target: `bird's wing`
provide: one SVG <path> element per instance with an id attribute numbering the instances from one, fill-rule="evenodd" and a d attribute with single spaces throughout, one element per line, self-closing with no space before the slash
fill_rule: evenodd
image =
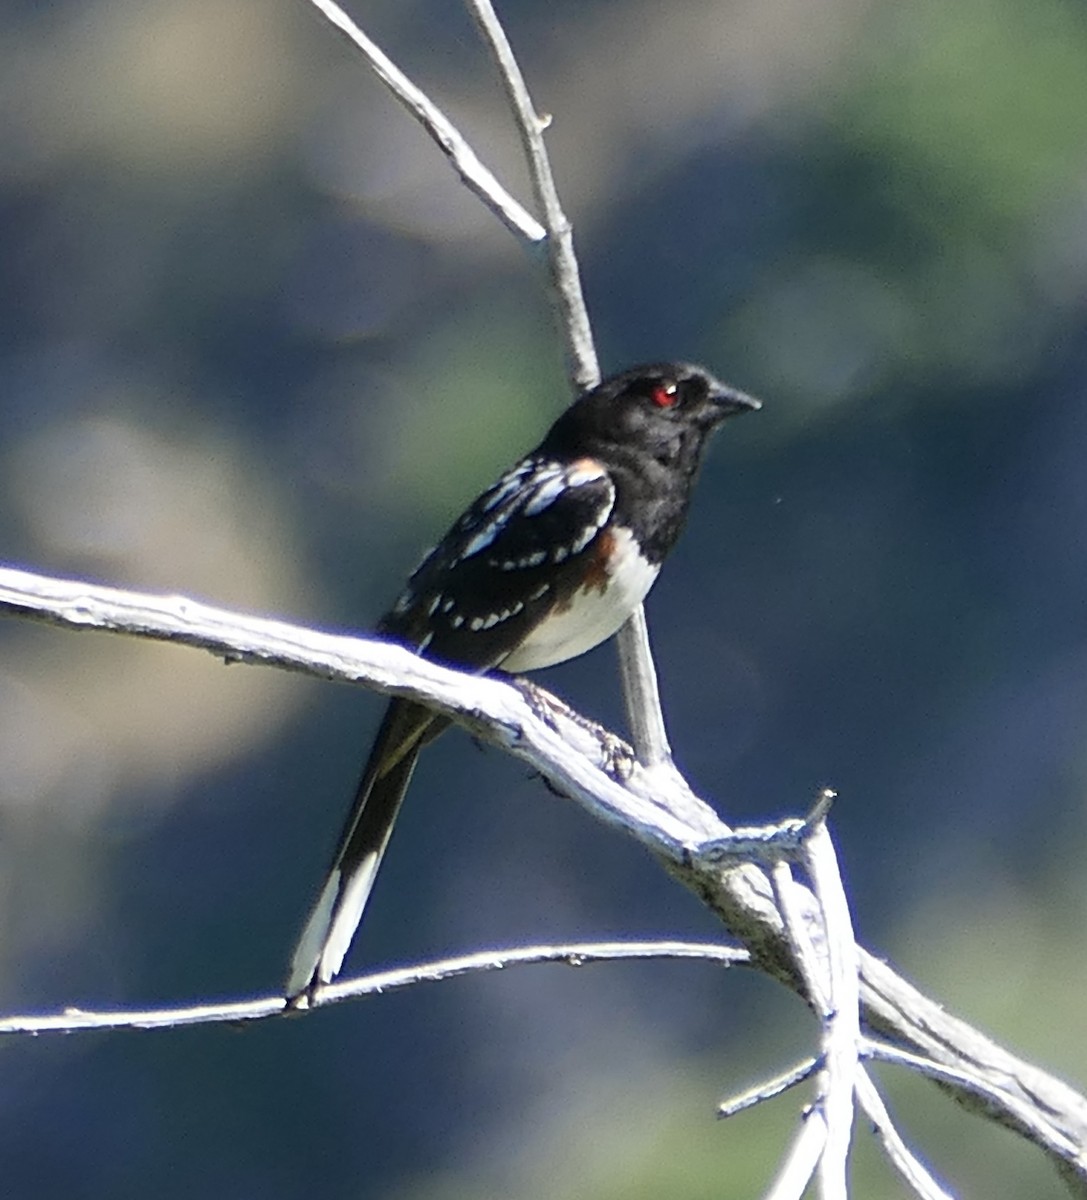
<path id="1" fill-rule="evenodd" d="M 531 457 L 518 464 L 476 501 L 415 571 L 393 609 L 380 623 L 379 631 L 416 647 L 423 654 L 459 665 L 487 669 L 498 664 L 582 582 L 597 538 L 615 507 L 615 486 L 606 468 L 593 458 L 564 463 Z"/>

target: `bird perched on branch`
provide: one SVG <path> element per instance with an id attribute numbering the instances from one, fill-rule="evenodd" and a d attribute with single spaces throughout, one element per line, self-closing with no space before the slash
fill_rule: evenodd
<path id="1" fill-rule="evenodd" d="M 709 435 L 729 416 L 760 408 L 760 402 L 720 382 L 702 368 L 679 362 L 638 366 L 605 380 L 572 402 L 539 444 L 474 501 L 414 572 L 394 606 L 379 623 L 378 632 L 430 658 L 473 671 L 523 672 L 560 663 L 586 652 L 614 634 L 642 602 L 685 523 L 693 486 Z M 450 723 L 415 701 L 392 699 L 379 728 L 328 875 L 293 956 L 286 994 L 297 1004 L 338 973 L 359 924 L 420 750 Z"/>

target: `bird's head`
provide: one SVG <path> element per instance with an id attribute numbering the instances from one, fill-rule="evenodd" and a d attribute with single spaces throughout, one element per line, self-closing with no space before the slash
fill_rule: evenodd
<path id="1" fill-rule="evenodd" d="M 694 466 L 708 434 L 728 417 L 761 408 L 761 401 L 722 383 L 702 367 L 680 361 L 640 365 L 609 377 L 579 397 L 555 423 L 544 445 L 562 446 L 571 439 L 603 445 L 636 446 L 649 451 L 656 458 L 672 458 L 681 453 L 691 458 Z"/>

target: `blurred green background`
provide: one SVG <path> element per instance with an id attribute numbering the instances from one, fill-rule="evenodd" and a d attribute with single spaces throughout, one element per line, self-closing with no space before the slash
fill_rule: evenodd
<path id="1" fill-rule="evenodd" d="M 648 605 L 677 758 L 726 816 L 753 821 L 802 811 L 824 783 L 841 793 L 833 819 L 863 941 L 994 1037 L 1080 1086 L 1087 1082 L 1087 633 L 1087 328 L 1087 14 L 1079 0 L 670 0 L 501 4 L 541 110 L 578 244 L 604 369 L 660 357 L 693 357 L 766 401 L 761 415 L 728 428 L 710 455 L 689 529 Z M 0 13 L 0 559 L 50 572 L 184 594 L 336 629 L 366 629 L 458 508 L 539 435 L 568 397 L 538 265 L 458 183 L 433 146 L 303 0 L 11 0 Z M 9 1196 L 161 1197 L 755 1197 L 797 1121 L 799 1093 L 719 1126 L 715 1100 L 808 1052 L 815 1032 L 799 1002 L 764 980 L 683 963 L 524 970 L 426 988 L 266 1027 L 4 1042 L 0 1077 L 0 1166 Z M 364 692 L 218 664 L 195 653 L 7 622 L 0 629 L 0 1010 L 181 1002 L 275 988 L 346 808 L 380 703 Z M 452 734 L 426 755 L 351 964 L 359 968 L 488 945 L 615 936 L 719 937 L 712 919 L 635 849 L 548 793 L 517 764 Z M 528 194 L 501 92 L 462 7 L 419 0 L 355 0 L 355 16 L 451 112 L 514 191 Z M 1043 1200 L 1065 1193 L 1041 1156 L 914 1079 L 884 1073 L 907 1135 L 963 1194 Z M 592 715 L 620 721 L 613 651 L 608 646 L 543 678 Z M 861 1130 L 854 1181 L 865 1198 L 905 1195 Z"/>

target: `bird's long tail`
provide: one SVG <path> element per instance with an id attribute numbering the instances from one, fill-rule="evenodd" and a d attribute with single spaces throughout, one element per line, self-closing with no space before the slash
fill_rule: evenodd
<path id="1" fill-rule="evenodd" d="M 319 897 L 297 943 L 286 988 L 288 998 L 296 1001 L 322 983 L 328 983 L 339 971 L 360 922 L 421 748 L 448 724 L 426 708 L 405 700 L 395 699 L 389 704 L 364 770 L 336 854 Z"/>

